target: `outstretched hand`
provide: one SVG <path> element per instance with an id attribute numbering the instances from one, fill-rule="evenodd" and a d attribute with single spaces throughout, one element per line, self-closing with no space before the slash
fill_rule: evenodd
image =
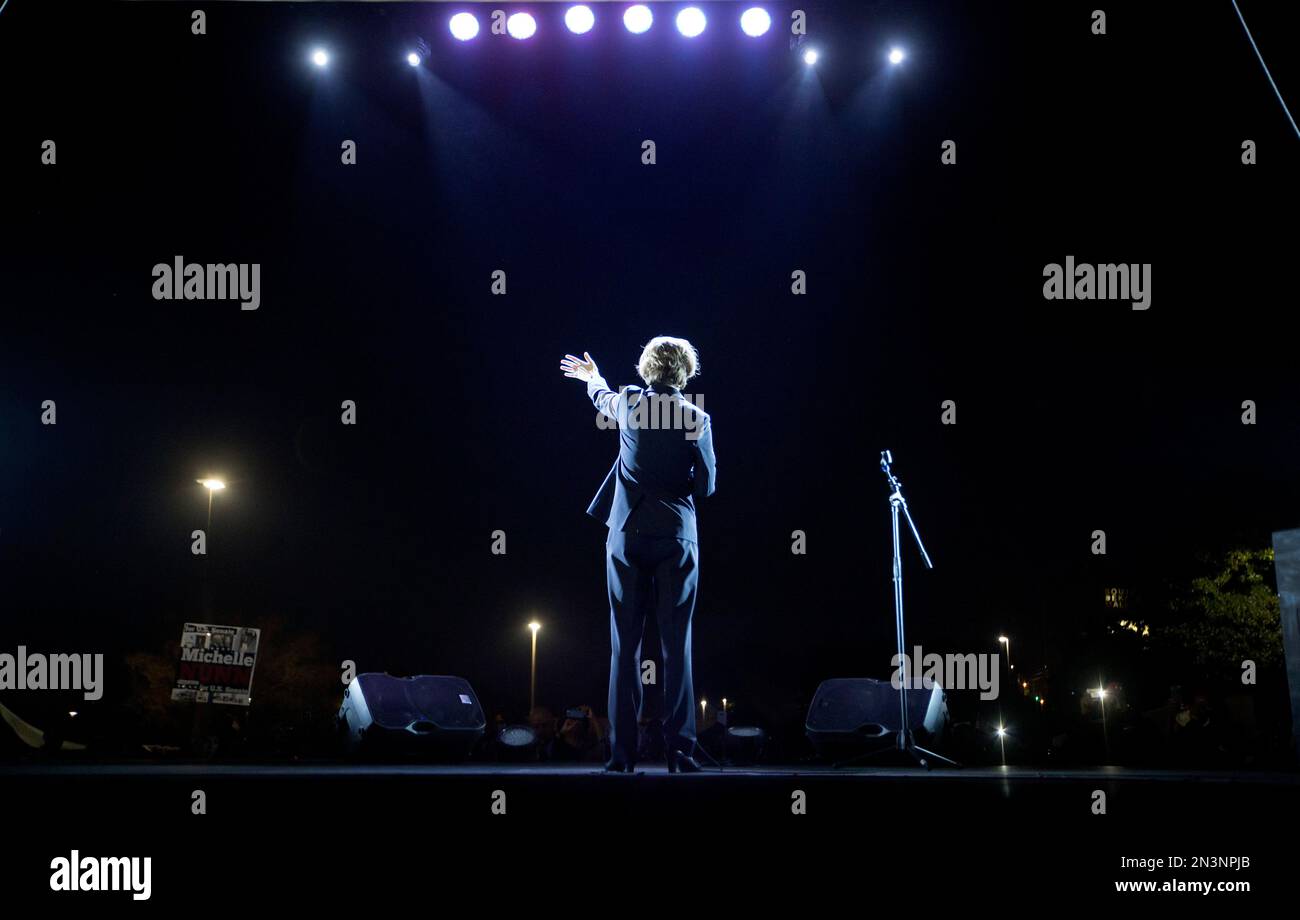
<path id="1" fill-rule="evenodd" d="M 561 369 L 566 377 L 578 379 L 584 382 L 588 382 L 599 375 L 596 364 L 589 354 L 585 352 L 582 360 L 573 355 L 566 355 L 561 362 Z"/>

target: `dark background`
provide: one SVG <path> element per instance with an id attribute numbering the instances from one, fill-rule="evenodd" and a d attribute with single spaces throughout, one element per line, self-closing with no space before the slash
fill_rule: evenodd
<path id="1" fill-rule="evenodd" d="M 693 633 L 697 695 L 735 700 L 741 719 L 799 709 L 826 676 L 888 676 L 893 647 L 888 502 L 877 454 L 889 447 L 937 567 L 927 574 L 907 550 L 909 639 L 931 651 L 994 652 L 1004 631 L 1020 668 L 1070 664 L 1101 583 L 1172 578 L 1199 552 L 1267 544 L 1270 531 L 1300 526 L 1293 326 L 1297 143 L 1229 4 L 1107 4 L 1109 35 L 1090 34 L 1091 3 L 801 3 L 823 62 L 807 71 L 780 30 L 790 7 L 772 4 L 774 32 L 753 42 L 729 21 L 740 6 L 703 3 L 711 28 L 693 43 L 678 36 L 663 6 L 649 35 L 631 37 L 603 4 L 591 35 L 563 31 L 563 5 L 535 5 L 540 34 L 526 43 L 486 34 L 460 45 L 445 30 L 450 8 L 426 5 L 206 3 L 208 35 L 190 34 L 190 4 L 12 2 L 0 17 L 5 235 L 0 271 L 0 651 L 162 652 L 187 620 L 202 619 L 201 559 L 190 554 L 190 531 L 205 524 L 204 475 L 222 475 L 210 545 L 217 622 L 311 633 L 324 661 L 398 673 L 454 673 L 470 679 L 488 708 L 522 718 L 528 694 L 528 618 L 540 618 L 539 704 L 603 706 L 609 646 L 600 525 L 582 514 L 616 451 L 578 385 L 557 371 L 563 353 L 590 351 L 612 383 L 630 383 L 640 346 L 656 333 L 688 336 L 701 350 L 703 373 L 692 386 L 714 418 L 719 492 L 702 509 L 702 592 Z M 151 299 L 151 267 L 180 255 L 193 262 L 261 262 L 262 307 Z M 1070 255 L 1082 262 L 1152 262 L 1153 304 L 1043 300 L 1042 267 Z M 1242 3 L 1282 91 L 1300 89 L 1292 30 L 1271 3 Z M 434 56 L 418 73 L 402 61 L 411 34 L 427 37 Z M 317 42 L 334 55 L 324 72 L 306 61 Z M 57 400 L 58 426 L 40 425 L 41 400 Z M 358 166 L 339 164 L 342 139 L 358 142 Z M 939 165 L 943 140 L 958 141 L 958 166 Z M 339 424 L 341 400 L 358 402 L 358 425 Z M 39 164 L 43 139 L 57 140 L 58 166 Z M 895 70 L 882 57 L 895 41 L 911 55 Z M 1241 425 L 1241 400 L 1258 402 L 1259 425 Z M 1240 165 L 1243 139 L 1258 142 L 1259 165 Z M 792 270 L 808 272 L 808 295 L 790 295 Z M 940 425 L 942 400 L 957 401 L 958 425 Z M 1092 530 L 1106 530 L 1109 555 L 1090 554 Z M 508 295 L 489 293 L 493 270 L 508 272 Z M 639 163 L 645 138 L 657 141 L 658 165 Z M 807 531 L 808 555 L 790 554 L 794 529 Z M 508 555 L 490 554 L 495 529 L 507 532 Z"/>

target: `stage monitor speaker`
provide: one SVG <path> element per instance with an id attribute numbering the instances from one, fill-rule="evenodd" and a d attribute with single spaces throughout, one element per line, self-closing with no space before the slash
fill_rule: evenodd
<path id="1" fill-rule="evenodd" d="M 831 759 L 841 759 L 895 744 L 900 721 L 899 691 L 890 682 L 867 678 L 828 679 L 819 686 L 808 713 L 806 724 L 806 734 L 819 755 Z M 949 718 L 943 689 L 931 681 L 915 680 L 909 685 L 907 694 L 909 726 L 917 743 L 926 746 L 938 746 Z"/>
<path id="2" fill-rule="evenodd" d="M 460 677 L 425 675 L 401 678 L 381 673 L 366 673 L 357 676 L 345 691 L 338 717 L 340 731 L 350 752 L 361 754 L 415 755 L 434 760 L 459 761 L 465 758 L 484 733 L 486 725 L 484 713 L 470 684 Z"/>

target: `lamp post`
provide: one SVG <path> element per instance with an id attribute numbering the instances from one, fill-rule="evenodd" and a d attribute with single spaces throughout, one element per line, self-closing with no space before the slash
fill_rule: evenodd
<path id="1" fill-rule="evenodd" d="M 529 623 L 528 627 L 532 635 L 532 644 L 530 678 L 530 703 L 529 712 L 530 720 L 535 707 L 536 666 L 537 646 L 537 636 L 541 627 L 540 623 L 535 620 Z"/>
<path id="2" fill-rule="evenodd" d="M 1106 690 L 1104 684 L 1099 684 L 1098 691 L 1098 696 L 1100 704 L 1103 726 L 1103 736 L 1104 748 L 1107 760 L 1109 760 L 1109 745 L 1106 718 L 1105 702 L 1106 694 Z"/>
<path id="3" fill-rule="evenodd" d="M 209 548 L 214 494 L 226 488 L 224 481 L 213 478 L 195 480 L 206 489 L 208 496 L 207 519 L 204 532 L 204 616 L 210 621 L 212 613 L 212 606 L 210 576 L 210 559 Z"/>
<path id="4" fill-rule="evenodd" d="M 209 534 L 211 524 L 213 501 L 213 496 L 216 491 L 224 490 L 226 486 L 222 480 L 213 478 L 204 478 L 196 481 L 207 489 L 208 493 L 208 504 L 207 523 L 205 531 L 205 541 Z"/>
<path id="5" fill-rule="evenodd" d="M 1014 669 L 1014 666 L 1011 662 L 1009 639 L 1009 637 L 1005 635 L 1001 635 L 998 639 L 999 643 L 1005 646 L 1007 659 L 1008 670 Z"/>

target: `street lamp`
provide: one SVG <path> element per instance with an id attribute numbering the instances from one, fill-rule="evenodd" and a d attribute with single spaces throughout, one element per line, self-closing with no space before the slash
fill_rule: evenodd
<path id="1" fill-rule="evenodd" d="M 529 711 L 530 719 L 535 706 L 536 666 L 537 642 L 537 636 L 542 624 L 534 620 L 529 623 L 528 627 L 532 635 L 532 644 L 530 678 L 530 704 Z"/>
<path id="2" fill-rule="evenodd" d="M 1011 662 L 1009 640 L 1009 636 L 1003 635 L 998 638 L 999 643 L 1005 645 L 1006 650 L 1008 670 L 1014 669 L 1014 666 Z"/>
<path id="3" fill-rule="evenodd" d="M 213 497 L 214 493 L 225 489 L 226 485 L 222 480 L 213 478 L 195 480 L 207 489 L 208 493 L 208 509 L 207 524 L 205 530 L 205 542 L 210 536 Z"/>
<path id="4" fill-rule="evenodd" d="M 999 724 L 996 734 L 1000 741 L 1001 746 L 1002 762 L 1003 766 L 1006 766 L 1005 749 L 1005 738 L 1007 733 L 1005 727 L 1001 724 Z"/>
<path id="5" fill-rule="evenodd" d="M 203 567 L 204 571 L 203 600 L 205 617 L 211 618 L 212 613 L 212 604 L 210 574 L 210 555 L 208 551 L 210 542 L 213 504 L 213 497 L 215 493 L 226 488 L 226 483 L 218 478 L 208 478 L 195 480 L 207 490 L 208 498 L 207 519 L 204 531 L 204 560 Z"/>
<path id="6" fill-rule="evenodd" d="M 1107 760 L 1109 760 L 1109 745 L 1105 706 L 1106 690 L 1103 684 L 1099 684 L 1097 693 L 1100 704 L 1103 726 L 1103 739 Z"/>

